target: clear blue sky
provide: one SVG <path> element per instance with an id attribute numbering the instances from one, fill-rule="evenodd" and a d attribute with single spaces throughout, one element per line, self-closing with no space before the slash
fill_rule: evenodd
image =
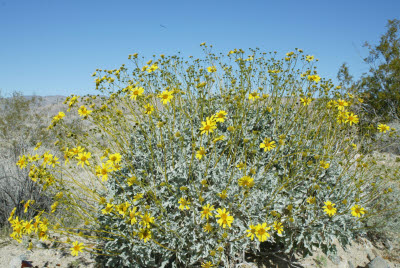
<path id="1" fill-rule="evenodd" d="M 385 31 L 388 19 L 400 18 L 400 0 L 377 1 L 339 0 L 300 1 L 296 0 L 266 1 L 233 1 L 186 0 L 182 1 L 165 0 L 161 1 L 83 0 L 0 0 L 0 90 L 6 95 L 16 90 L 20 91 L 27 95 L 62 95 L 95 93 L 92 73 L 97 68 L 112 69 L 128 62 L 127 55 L 137 52 L 149 58 L 154 54 L 176 54 L 179 50 L 184 55 L 200 56 L 202 52 L 199 44 L 204 41 L 214 46 L 215 52 L 225 52 L 234 48 L 260 47 L 264 51 L 277 51 L 283 54 L 297 47 L 319 58 L 319 72 L 324 77 L 335 79 L 338 68 L 343 62 L 347 62 L 353 75 L 357 77 L 368 70 L 361 60 L 367 55 L 362 46 L 365 40 L 375 44 Z"/>

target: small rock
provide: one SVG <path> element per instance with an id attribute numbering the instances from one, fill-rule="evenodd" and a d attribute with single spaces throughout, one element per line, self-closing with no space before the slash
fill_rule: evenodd
<path id="1" fill-rule="evenodd" d="M 348 263 L 348 267 L 351 268 L 355 268 L 355 267 L 351 261 L 349 259 Z"/>
<path id="2" fill-rule="evenodd" d="M 390 267 L 384 259 L 379 256 L 377 256 L 377 257 L 373 259 L 370 263 L 367 264 L 366 268 L 390 268 Z"/>
<path id="3" fill-rule="evenodd" d="M 393 248 L 393 246 L 389 239 L 386 239 L 383 243 L 385 247 L 389 250 L 392 250 Z"/>
<path id="4" fill-rule="evenodd" d="M 342 259 L 342 258 L 336 255 L 335 256 L 331 256 L 330 259 L 335 265 L 339 265 L 341 263 Z"/>
<path id="5" fill-rule="evenodd" d="M 9 264 L 10 268 L 21 268 L 24 262 L 27 262 L 27 258 L 26 255 L 22 254 L 22 255 L 15 257 L 11 260 Z M 28 267 L 30 266 L 26 266 L 24 267 Z"/>
<path id="6" fill-rule="evenodd" d="M 372 261 L 374 258 L 375 257 L 372 252 L 367 252 L 367 257 L 369 261 Z"/>

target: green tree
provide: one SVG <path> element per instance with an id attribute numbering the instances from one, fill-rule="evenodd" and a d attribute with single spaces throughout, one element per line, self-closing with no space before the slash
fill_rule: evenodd
<path id="1" fill-rule="evenodd" d="M 366 104 L 378 115 L 387 120 L 400 117 L 400 37 L 399 33 L 400 29 L 400 21 L 396 19 L 392 20 L 388 20 L 387 28 L 387 32 L 381 36 L 379 44 L 375 46 L 367 42 L 363 45 L 369 49 L 369 55 L 363 61 L 370 65 L 369 73 L 361 78 L 360 85 L 360 90 L 365 93 Z"/>

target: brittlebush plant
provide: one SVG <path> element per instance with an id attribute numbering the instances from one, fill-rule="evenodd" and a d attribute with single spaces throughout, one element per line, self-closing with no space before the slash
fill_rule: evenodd
<path id="1" fill-rule="evenodd" d="M 65 99 L 66 109 L 55 116 L 50 126 L 58 135 L 56 143 L 60 150 L 56 154 L 48 152 L 33 159 L 31 155 L 21 156 L 18 165 L 30 169 L 30 177 L 53 197 L 54 203 L 49 211 L 38 211 L 34 219 L 19 219 L 11 215 L 10 222 L 14 230 L 11 236 L 20 241 L 24 236 L 57 242 L 71 249 L 73 256 L 85 250 L 95 254 L 104 265 L 113 267 L 203 266 L 226 266 L 242 260 L 245 252 L 257 253 L 262 242 L 279 244 L 285 253 L 310 253 L 313 247 L 321 247 L 327 254 L 335 251 L 332 241 L 337 238 L 345 246 L 353 236 L 369 227 L 364 224 L 369 217 L 390 211 L 399 204 L 392 203 L 380 207 L 382 196 L 390 195 L 392 190 L 375 170 L 378 164 L 368 155 L 374 148 L 375 133 L 380 132 L 384 135 L 396 135 L 394 129 L 386 125 L 372 126 L 362 133 L 358 126 L 362 116 L 359 109 L 362 99 L 350 94 L 344 94 L 331 81 L 320 78 L 314 66 L 316 59 L 298 49 L 279 60 L 275 53 L 260 53 L 258 49 L 246 53 L 236 49 L 225 55 L 216 56 L 207 45 L 202 44 L 206 58 L 185 60 L 177 56 L 167 57 L 162 55 L 146 62 L 135 54 L 128 56 L 134 66 L 132 71 L 124 66 L 114 70 L 96 70 L 96 88 L 102 93 L 97 96 L 72 96 Z M 65 116 L 75 115 L 85 121 L 85 132 L 81 134 L 72 131 L 64 124 Z M 27 209 L 34 210 L 36 206 L 25 203 Z"/>

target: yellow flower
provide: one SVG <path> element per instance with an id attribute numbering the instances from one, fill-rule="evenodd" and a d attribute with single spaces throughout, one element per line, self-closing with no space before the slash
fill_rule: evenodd
<path id="1" fill-rule="evenodd" d="M 214 217 L 219 218 L 221 218 L 216 222 L 219 222 L 217 223 L 225 229 L 227 224 L 230 228 L 234 219 L 232 215 L 231 217 L 229 214 L 229 212 L 227 212 L 225 208 L 222 211 L 219 207 L 219 209 L 217 209 L 218 214 Z"/>
<path id="2" fill-rule="evenodd" d="M 142 217 L 141 215 L 142 219 L 141 224 L 146 227 L 149 228 L 150 228 L 150 223 L 154 223 L 154 217 L 151 217 L 151 213 L 150 215 L 147 211 Z"/>
<path id="3" fill-rule="evenodd" d="M 35 150 L 39 149 L 42 143 L 43 142 L 38 142 L 35 147 L 34 150 Z"/>
<path id="4" fill-rule="evenodd" d="M 127 182 L 128 186 L 131 186 L 137 182 L 137 177 L 135 176 L 131 176 L 131 177 L 127 179 Z"/>
<path id="5" fill-rule="evenodd" d="M 349 113 L 348 115 L 347 113 L 346 122 L 345 120 L 346 124 L 348 122 L 350 126 L 354 123 L 355 124 L 357 124 L 359 121 L 359 119 L 356 114 L 355 116 L 353 113 Z"/>
<path id="6" fill-rule="evenodd" d="M 208 232 L 208 233 L 212 231 L 213 229 L 212 225 L 209 223 L 207 223 L 203 228 L 204 232 Z"/>
<path id="7" fill-rule="evenodd" d="M 65 113 L 60 111 L 57 115 L 53 117 L 54 122 L 55 121 L 58 121 L 62 119 L 64 116 L 65 118 Z"/>
<path id="8" fill-rule="evenodd" d="M 201 218 L 202 220 L 205 216 L 206 217 L 208 221 L 210 215 L 212 218 L 212 215 L 211 211 L 215 210 L 214 209 L 214 206 L 211 206 L 210 208 L 210 204 L 205 205 L 207 206 L 203 206 L 203 209 L 201 213 Z"/>
<path id="9" fill-rule="evenodd" d="M 336 101 L 332 100 L 330 100 L 327 104 L 327 108 L 331 108 L 335 106 L 336 106 Z"/>
<path id="10" fill-rule="evenodd" d="M 388 125 L 384 124 L 380 124 L 378 125 L 378 129 L 380 132 L 384 132 L 385 133 L 390 130 L 390 127 Z"/>
<path id="11" fill-rule="evenodd" d="M 202 262 L 201 267 L 204 268 L 209 268 L 213 267 L 213 264 L 209 261 L 207 262 Z"/>
<path id="12" fill-rule="evenodd" d="M 225 121 L 227 113 L 227 112 L 222 110 L 218 112 L 215 116 L 216 122 L 221 122 L 221 123 Z"/>
<path id="13" fill-rule="evenodd" d="M 168 104 L 171 100 L 173 97 L 173 91 L 170 91 L 166 90 L 164 91 L 160 94 L 158 96 L 161 100 L 163 104 Z"/>
<path id="14" fill-rule="evenodd" d="M 312 99 L 310 98 L 301 98 L 300 101 L 303 105 L 304 106 L 308 106 L 312 101 Z"/>
<path id="15" fill-rule="evenodd" d="M 277 234 L 282 234 L 283 230 L 283 226 L 281 222 L 274 221 L 274 230 L 275 230 L 279 233 Z"/>
<path id="16" fill-rule="evenodd" d="M 215 143 L 219 141 L 224 140 L 225 136 L 223 135 L 222 135 L 218 137 L 213 140 L 213 143 Z"/>
<path id="17" fill-rule="evenodd" d="M 80 116 L 85 118 L 91 114 L 92 112 L 91 110 L 87 110 L 87 108 L 83 105 L 78 109 L 78 113 Z"/>
<path id="18" fill-rule="evenodd" d="M 25 155 L 24 155 L 21 157 L 20 155 L 19 159 L 16 164 L 18 166 L 22 169 L 26 167 L 27 165 L 27 160 Z"/>
<path id="19" fill-rule="evenodd" d="M 320 167 L 326 169 L 328 169 L 330 165 L 329 163 L 323 160 L 321 160 L 320 163 Z"/>
<path id="20" fill-rule="evenodd" d="M 335 204 L 330 202 L 331 201 L 327 201 L 323 203 L 326 205 L 322 208 L 324 208 L 324 213 L 325 211 L 327 215 L 332 216 L 338 211 L 336 210 L 338 209 L 334 208 Z"/>
<path id="21" fill-rule="evenodd" d="M 136 88 L 132 88 L 128 89 L 130 90 L 130 99 L 132 99 L 136 100 L 138 96 L 139 96 L 143 95 L 144 89 L 143 87 L 134 87 Z"/>
<path id="22" fill-rule="evenodd" d="M 100 211 L 102 211 L 102 214 L 108 214 L 112 212 L 113 210 L 113 206 L 115 205 L 107 203 L 106 207 Z"/>
<path id="23" fill-rule="evenodd" d="M 270 235 L 267 231 L 271 229 L 270 227 L 267 227 L 267 223 L 263 223 L 262 225 L 260 224 L 259 223 L 256 227 L 256 235 L 260 242 L 263 242 L 267 240 L 270 236 Z"/>
<path id="24" fill-rule="evenodd" d="M 345 123 L 347 119 L 349 113 L 345 111 L 339 111 L 337 118 L 337 122 L 340 123 Z"/>
<path id="25" fill-rule="evenodd" d="M 110 159 L 106 162 L 113 165 L 114 165 L 120 162 L 122 158 L 122 156 L 118 153 L 113 153 L 115 154 L 111 154 L 107 157 Z"/>
<path id="26" fill-rule="evenodd" d="M 141 214 L 138 210 L 137 212 L 137 207 L 132 207 L 134 208 L 130 209 L 129 214 L 129 220 L 131 225 L 134 225 L 132 224 L 137 223 L 137 217 L 141 215 Z"/>
<path id="27" fill-rule="evenodd" d="M 245 231 L 248 232 L 247 237 L 250 237 L 251 240 L 253 240 L 255 235 L 256 235 L 256 226 L 252 225 L 250 225 L 248 230 Z"/>
<path id="28" fill-rule="evenodd" d="M 206 135 L 213 132 L 217 127 L 216 126 L 215 118 L 213 117 L 209 118 L 208 116 L 206 119 L 206 121 L 201 121 L 202 127 L 200 129 L 202 134 L 206 133 Z"/>
<path id="29" fill-rule="evenodd" d="M 80 251 L 81 253 L 84 248 L 83 243 L 80 243 L 77 241 L 73 243 L 73 247 L 71 249 L 71 255 L 74 256 L 78 256 L 78 252 L 79 253 Z"/>
<path id="30" fill-rule="evenodd" d="M 362 214 L 365 214 L 365 209 L 357 205 L 355 205 L 351 208 L 352 211 L 352 215 L 355 217 L 361 217 Z"/>
<path id="31" fill-rule="evenodd" d="M 311 196 L 309 197 L 308 197 L 306 201 L 308 202 L 306 203 L 313 204 L 316 202 L 316 198 Z"/>
<path id="32" fill-rule="evenodd" d="M 260 148 L 264 148 L 264 151 L 269 151 L 276 147 L 275 142 L 276 141 L 271 141 L 270 138 L 265 138 L 263 142 L 263 143 L 260 144 Z"/>
<path id="33" fill-rule="evenodd" d="M 148 115 L 150 115 L 154 110 L 154 109 L 153 105 L 147 104 L 145 107 L 144 105 L 145 111 L 144 113 Z"/>
<path id="34" fill-rule="evenodd" d="M 344 100 L 340 99 L 339 98 L 336 102 L 336 107 L 337 105 L 338 110 L 342 111 L 345 110 L 345 107 L 349 106 L 349 103 Z"/>
<path id="35" fill-rule="evenodd" d="M 315 57 L 311 55 L 307 55 L 306 57 L 306 61 L 311 62 L 314 58 Z"/>
<path id="36" fill-rule="evenodd" d="M 307 78 L 309 81 L 312 81 L 317 83 L 322 79 L 317 75 L 308 75 Z"/>
<path id="37" fill-rule="evenodd" d="M 353 143 L 351 145 L 355 151 L 357 149 L 357 145 Z"/>
<path id="38" fill-rule="evenodd" d="M 254 179 L 248 176 L 245 176 L 241 178 L 238 181 L 239 186 L 240 186 L 244 187 L 249 188 L 253 186 L 254 186 Z"/>
<path id="39" fill-rule="evenodd" d="M 143 193 L 139 193 L 135 195 L 133 201 L 136 202 L 141 199 L 143 198 Z"/>
<path id="40" fill-rule="evenodd" d="M 89 152 L 82 152 L 84 153 L 79 153 L 77 157 L 76 158 L 80 161 L 76 164 L 79 165 L 81 165 L 83 168 L 84 164 L 89 165 L 91 164 L 89 163 L 88 159 L 91 158 L 91 153 Z"/>
<path id="41" fill-rule="evenodd" d="M 107 181 L 108 179 L 108 173 L 112 171 L 113 170 L 110 164 L 111 163 L 105 163 L 107 164 L 102 163 L 102 165 L 96 167 L 96 174 L 97 176 L 102 178 L 102 181 Z"/>
<path id="42" fill-rule="evenodd" d="M 209 66 L 211 67 L 207 67 L 207 71 L 210 73 L 216 72 L 217 70 L 215 66 Z"/>
<path id="43" fill-rule="evenodd" d="M 238 170 L 240 170 L 246 167 L 246 164 L 241 162 L 242 163 L 239 163 L 236 167 L 240 169 Z"/>
<path id="44" fill-rule="evenodd" d="M 158 69 L 158 68 L 157 64 L 154 64 L 150 66 L 150 68 L 146 71 L 149 73 L 150 73 Z"/>
<path id="45" fill-rule="evenodd" d="M 197 151 L 196 158 L 198 158 L 200 161 L 202 158 L 206 153 L 205 149 L 203 148 L 205 147 L 200 147 L 200 150 Z"/>
<path id="46" fill-rule="evenodd" d="M 152 237 L 151 230 L 147 229 L 140 229 L 139 233 L 138 234 L 139 238 L 145 241 L 143 242 L 145 243 Z"/>
<path id="47" fill-rule="evenodd" d="M 129 208 L 131 204 L 127 202 L 120 204 L 116 206 L 117 210 L 118 210 L 119 214 L 123 215 L 124 219 L 125 217 L 128 213 L 128 208 Z"/>
<path id="48" fill-rule="evenodd" d="M 59 202 L 57 201 L 55 202 L 51 205 L 51 213 L 54 213 L 56 210 L 59 204 Z"/>
<path id="49" fill-rule="evenodd" d="M 259 98 L 260 98 L 259 95 L 259 93 L 255 92 L 251 92 L 253 93 L 249 93 L 249 98 L 248 96 L 249 100 L 255 100 Z"/>
<path id="50" fill-rule="evenodd" d="M 179 209 L 182 210 L 186 210 L 184 209 L 188 210 L 189 208 L 189 204 L 190 206 L 191 202 L 185 198 L 183 198 L 183 197 L 179 199 L 178 203 L 180 204 Z"/>

